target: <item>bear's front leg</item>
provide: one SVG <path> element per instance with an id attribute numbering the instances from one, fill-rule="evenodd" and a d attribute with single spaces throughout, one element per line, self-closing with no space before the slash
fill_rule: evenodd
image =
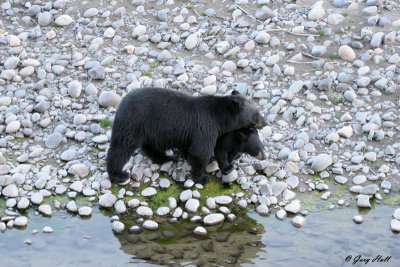
<path id="1" fill-rule="evenodd" d="M 214 149 L 216 138 L 210 137 L 211 141 L 209 140 L 204 140 L 198 139 L 190 148 L 188 152 L 188 161 L 192 168 L 191 172 L 193 180 L 197 183 L 203 184 L 203 185 L 207 183 L 209 179 L 205 172 L 206 166 L 210 160 L 212 154 Z M 214 140 L 214 142 L 210 142 Z"/>
<path id="2" fill-rule="evenodd" d="M 220 151 L 215 151 L 215 156 L 222 174 L 225 175 L 231 172 L 233 168 L 233 167 L 232 163 L 228 160 L 228 155 L 226 152 Z"/>

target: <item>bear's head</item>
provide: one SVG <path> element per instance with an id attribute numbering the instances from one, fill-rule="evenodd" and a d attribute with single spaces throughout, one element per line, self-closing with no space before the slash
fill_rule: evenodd
<path id="1" fill-rule="evenodd" d="M 263 147 L 262 143 L 259 138 L 258 131 L 254 128 L 243 128 L 245 129 L 240 129 L 238 132 L 237 138 L 240 145 L 240 151 L 248 154 L 261 160 L 265 159 L 265 156 L 263 152 Z"/>
<path id="2" fill-rule="evenodd" d="M 238 92 L 239 91 L 234 90 L 229 98 L 230 98 L 230 109 L 233 115 L 237 117 L 240 128 L 254 128 L 261 129 L 266 126 L 266 122 L 255 103 L 247 99 Z"/>

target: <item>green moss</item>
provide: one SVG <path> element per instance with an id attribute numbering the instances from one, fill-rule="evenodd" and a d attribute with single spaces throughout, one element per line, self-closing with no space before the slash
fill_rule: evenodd
<path id="1" fill-rule="evenodd" d="M 232 193 L 236 193 L 234 194 L 241 192 L 245 193 L 245 191 L 241 189 L 240 185 L 239 185 L 235 183 L 231 185 L 227 184 L 224 184 L 220 181 L 213 177 L 210 177 L 210 182 L 205 185 L 203 189 L 199 190 L 201 196 L 206 196 L 213 197 L 223 195 L 229 195 Z"/>
<path id="2" fill-rule="evenodd" d="M 400 206 L 400 196 L 396 196 L 392 197 L 388 196 L 387 199 L 384 194 L 384 204 L 389 205 Z"/>
<path id="3" fill-rule="evenodd" d="M 106 118 L 100 121 L 101 128 L 102 127 L 104 128 L 110 126 L 110 122 L 109 118 Z"/>
<path id="4" fill-rule="evenodd" d="M 149 203 L 149 207 L 155 210 L 160 207 L 164 206 L 168 206 L 168 201 L 167 201 L 169 197 L 173 197 L 178 200 L 181 192 L 182 192 L 182 187 L 176 183 L 172 182 L 170 187 L 166 188 L 168 189 L 157 188 L 157 194 L 149 198 L 145 198 L 148 202 Z"/>
<path id="5" fill-rule="evenodd" d="M 151 62 L 151 67 L 155 68 L 159 66 L 160 66 L 160 62 L 156 60 L 156 62 L 155 60 L 152 64 Z"/>
<path id="6" fill-rule="evenodd" d="M 315 33 L 320 36 L 325 36 L 325 34 L 324 30 L 319 30 Z"/>
<path id="7" fill-rule="evenodd" d="M 349 15 L 349 12 L 342 12 L 342 14 L 345 18 L 346 17 Z"/>
<path id="8" fill-rule="evenodd" d="M 336 53 L 332 53 L 328 54 L 328 57 L 332 59 L 338 59 L 339 57 L 340 56 Z"/>
<path id="9" fill-rule="evenodd" d="M 143 75 L 150 77 L 152 76 L 152 73 L 148 71 L 144 71 L 146 72 L 143 72 Z"/>

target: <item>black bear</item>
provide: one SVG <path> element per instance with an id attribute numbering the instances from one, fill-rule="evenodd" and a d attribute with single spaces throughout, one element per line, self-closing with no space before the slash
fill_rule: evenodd
<path id="1" fill-rule="evenodd" d="M 228 174 L 233 168 L 232 161 L 238 157 L 239 157 L 241 153 L 246 153 L 261 160 L 264 159 L 263 146 L 259 138 L 258 131 L 254 128 L 242 128 L 225 134 L 219 137 L 214 150 L 214 154 L 217 161 L 222 174 Z"/>
<path id="2" fill-rule="evenodd" d="M 193 97 L 177 91 L 160 88 L 149 87 L 134 90 L 128 93 L 122 100 L 117 110 L 112 128 L 111 142 L 107 156 L 107 170 L 111 181 L 122 184 L 129 182 L 129 176 L 127 172 L 123 172 L 122 168 L 138 147 L 155 163 L 161 164 L 172 159 L 165 154 L 165 150 L 175 148 L 183 152 L 192 168 L 192 177 L 195 182 L 207 183 L 208 177 L 204 175 L 205 167 L 213 153 L 218 137 L 226 133 L 242 128 L 263 128 L 266 124 L 255 104 L 240 95 L 237 91 L 233 91 L 231 95 L 225 96 L 214 96 L 210 95 Z"/>

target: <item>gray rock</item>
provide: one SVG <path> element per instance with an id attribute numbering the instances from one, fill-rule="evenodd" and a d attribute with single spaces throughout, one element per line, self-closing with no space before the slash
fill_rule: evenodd
<path id="1" fill-rule="evenodd" d="M 272 13 L 272 11 L 266 6 L 262 6 L 261 8 L 256 11 L 255 16 L 258 20 L 264 21 L 271 17 Z"/>
<path id="2" fill-rule="evenodd" d="M 375 48 L 380 47 L 382 43 L 385 33 L 383 32 L 378 32 L 374 34 L 373 35 L 371 39 L 370 44 L 370 45 Z"/>
<path id="3" fill-rule="evenodd" d="M 88 72 L 88 74 L 91 79 L 98 79 L 102 80 L 105 79 L 105 68 L 102 66 L 97 66 L 93 68 L 91 68 Z"/>
<path id="4" fill-rule="evenodd" d="M 40 14 L 39 12 L 38 19 L 38 24 L 41 26 L 46 26 L 50 24 L 52 20 L 52 14 L 49 12 L 41 12 Z"/>
<path id="5" fill-rule="evenodd" d="M 100 106 L 104 107 L 117 106 L 118 106 L 121 100 L 121 97 L 117 94 L 113 92 L 109 91 L 103 91 L 100 95 L 98 101 Z"/>
<path id="6" fill-rule="evenodd" d="M 61 134 L 57 132 L 54 133 L 48 136 L 45 142 L 46 147 L 52 149 L 57 148 L 62 141 L 63 138 Z"/>
<path id="7" fill-rule="evenodd" d="M 315 172 L 320 172 L 324 170 L 328 167 L 333 163 L 333 160 L 331 156 L 327 154 L 321 154 L 319 155 L 314 157 L 312 162 L 311 167 Z"/>
<path id="8" fill-rule="evenodd" d="M 165 178 L 163 178 L 159 180 L 159 183 L 160 187 L 165 189 L 170 187 L 171 184 L 169 180 Z"/>

